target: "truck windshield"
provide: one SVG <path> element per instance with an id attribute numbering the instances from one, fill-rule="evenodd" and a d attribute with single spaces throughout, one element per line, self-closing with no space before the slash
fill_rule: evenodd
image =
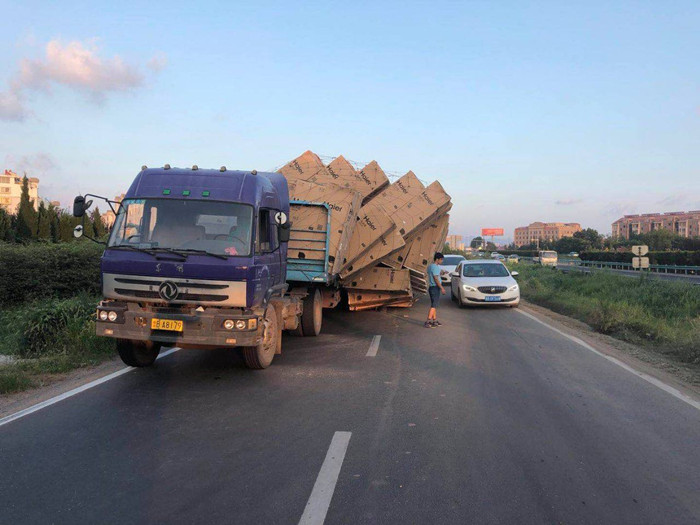
<path id="1" fill-rule="evenodd" d="M 544 258 L 557 258 L 557 252 L 553 251 L 544 251 L 542 252 L 541 253 L 541 257 Z"/>
<path id="2" fill-rule="evenodd" d="M 219 255 L 250 255 L 253 211 L 252 205 L 211 201 L 148 198 L 146 199 L 125 199 L 121 204 L 110 236 L 108 247 L 128 246 L 143 249 L 197 250 Z"/>

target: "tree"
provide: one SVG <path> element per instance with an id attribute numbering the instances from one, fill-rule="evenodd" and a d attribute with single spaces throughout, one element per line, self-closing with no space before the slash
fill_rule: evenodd
<path id="1" fill-rule="evenodd" d="M 94 238 L 99 239 L 105 236 L 106 232 L 107 231 L 103 221 L 98 207 L 96 207 L 90 215 L 90 220 L 94 234 Z"/>
<path id="2" fill-rule="evenodd" d="M 493 242 L 489 241 L 486 245 L 486 250 L 489 251 L 496 251 L 497 249 L 496 245 Z"/>
<path id="3" fill-rule="evenodd" d="M 12 217 L 4 208 L 0 207 L 0 241 L 8 242 L 12 242 L 14 240 L 12 224 Z"/>
<path id="4" fill-rule="evenodd" d="M 23 178 L 20 202 L 17 213 L 15 235 L 18 240 L 23 241 L 29 240 L 36 237 L 37 225 L 37 213 L 34 207 L 33 202 L 29 197 L 29 185 L 26 173 Z"/>
<path id="5" fill-rule="evenodd" d="M 45 205 L 44 201 L 40 201 L 39 208 L 37 216 L 37 223 L 36 238 L 47 241 L 51 240 L 51 230 L 50 217 L 47 209 Z"/>
<path id="6" fill-rule="evenodd" d="M 573 238 L 584 240 L 589 244 L 591 249 L 601 249 L 603 246 L 603 236 L 599 234 L 597 230 L 590 228 L 586 228 L 573 234 Z"/>
<path id="7" fill-rule="evenodd" d="M 74 240 L 73 232 L 74 228 L 79 224 L 81 219 L 75 217 L 71 214 L 65 211 L 66 210 L 61 210 L 59 217 L 59 233 L 58 237 L 60 242 L 68 242 Z"/>
<path id="8" fill-rule="evenodd" d="M 58 208 L 52 204 L 49 204 L 47 211 L 49 225 L 50 227 L 50 237 L 53 242 L 60 242 L 59 210 Z"/>
<path id="9" fill-rule="evenodd" d="M 470 247 L 474 249 L 476 249 L 482 246 L 483 244 L 483 238 L 480 236 L 476 236 L 478 237 L 474 237 L 470 243 Z"/>

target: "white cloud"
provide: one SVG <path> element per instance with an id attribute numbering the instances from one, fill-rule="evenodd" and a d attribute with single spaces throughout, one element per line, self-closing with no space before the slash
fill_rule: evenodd
<path id="1" fill-rule="evenodd" d="M 40 152 L 35 154 L 18 156 L 12 155 L 6 155 L 4 160 L 7 167 L 19 174 L 23 174 L 26 172 L 29 177 L 40 177 L 51 171 L 55 171 L 58 167 L 50 154 L 44 152 Z"/>
<path id="2" fill-rule="evenodd" d="M 29 90 L 49 91 L 53 85 L 61 85 L 90 94 L 93 99 L 102 100 L 109 92 L 128 91 L 144 86 L 145 78 L 138 66 L 126 62 L 117 55 L 111 58 L 101 57 L 95 40 L 87 42 L 73 41 L 65 44 L 58 40 L 52 40 L 46 45 L 45 56 L 39 59 L 24 59 L 20 62 L 18 70 L 9 82 L 8 90 L 0 93 L 0 119 L 22 121 L 31 113 L 27 108 L 25 92 Z M 167 65 L 167 57 L 163 54 L 157 54 L 147 63 L 147 67 L 156 73 Z"/>
<path id="3" fill-rule="evenodd" d="M 562 199 L 564 200 L 559 200 L 555 201 L 556 206 L 557 205 L 566 206 L 574 205 L 582 202 L 582 199 Z"/>

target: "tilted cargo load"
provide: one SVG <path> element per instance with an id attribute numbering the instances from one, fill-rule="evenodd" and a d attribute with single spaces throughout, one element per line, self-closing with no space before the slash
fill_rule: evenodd
<path id="1" fill-rule="evenodd" d="M 308 203 L 326 203 L 324 208 L 291 204 L 290 217 L 292 224 L 289 252 L 296 268 L 315 264 L 314 246 L 320 245 L 325 239 L 320 232 L 325 229 L 328 233 L 329 273 L 333 281 L 347 290 L 348 304 L 352 311 L 383 306 L 411 306 L 419 295 L 427 292 L 426 269 L 435 252 L 443 246 L 449 219 L 447 213 L 451 207 L 450 198 L 437 180 L 426 187 L 411 170 L 391 184 L 383 171 L 374 160 L 358 171 L 341 155 L 326 166 L 318 155 L 307 151 L 278 170 L 287 178 L 292 200 Z"/>

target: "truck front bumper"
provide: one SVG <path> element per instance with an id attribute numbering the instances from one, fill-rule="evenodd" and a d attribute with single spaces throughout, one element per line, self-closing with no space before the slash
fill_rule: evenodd
<path id="1" fill-rule="evenodd" d="M 125 306 L 116 306 L 109 302 L 102 302 L 98 308 L 98 316 L 96 324 L 96 335 L 138 341 L 152 341 L 174 346 L 185 347 L 208 348 L 252 346 L 258 344 L 262 336 L 260 319 L 254 315 L 244 315 L 239 311 L 208 309 L 201 312 L 165 313 L 146 310 L 132 304 Z M 151 329 L 153 318 L 183 322 L 182 331 L 158 330 Z M 242 320 L 246 323 L 246 329 L 226 329 L 223 324 L 227 320 L 237 321 Z M 100 320 L 99 313 L 102 310 L 117 312 L 117 318 L 114 322 Z M 255 320 L 255 328 L 247 328 L 251 320 Z"/>

